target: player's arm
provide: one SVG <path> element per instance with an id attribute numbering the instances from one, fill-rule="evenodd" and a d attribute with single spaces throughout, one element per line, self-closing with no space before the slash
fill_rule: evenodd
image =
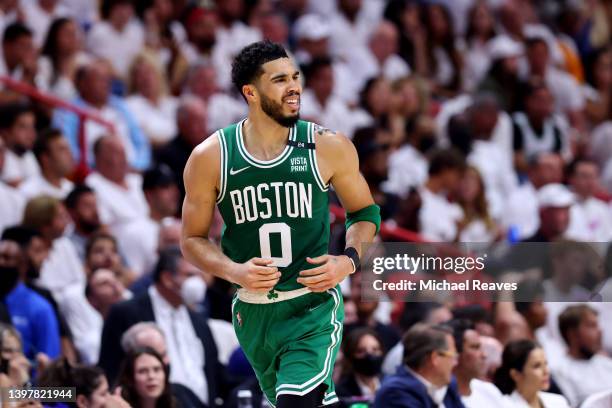
<path id="1" fill-rule="evenodd" d="M 213 243 L 208 238 L 209 230 L 212 222 L 214 209 L 216 201 L 220 171 L 220 148 L 218 138 L 210 137 L 194 149 L 186 165 L 184 172 L 184 181 L 186 194 L 182 210 L 182 225 L 181 248 L 186 259 L 202 270 L 253 291 L 268 291 L 277 283 L 280 276 L 277 268 L 268 266 L 272 261 L 259 258 L 254 258 L 243 264 L 236 263 L 229 258 Z"/>
<path id="2" fill-rule="evenodd" d="M 359 164 L 356 150 L 350 140 L 343 135 L 326 130 L 318 131 L 316 143 L 317 147 L 317 157 L 323 177 L 332 184 L 344 208 L 347 212 L 349 220 L 346 236 L 346 247 L 355 249 L 360 256 L 362 242 L 371 242 L 377 230 L 377 223 L 372 221 L 368 217 L 375 219 L 379 216 L 378 207 L 376 207 L 367 183 L 359 171 Z M 316 291 L 324 291 L 333 287 L 354 271 L 354 264 L 348 256 L 344 255 L 338 256 L 324 255 L 313 259 L 307 258 L 308 263 L 321 265 L 315 268 L 301 272 L 298 281 Z"/>

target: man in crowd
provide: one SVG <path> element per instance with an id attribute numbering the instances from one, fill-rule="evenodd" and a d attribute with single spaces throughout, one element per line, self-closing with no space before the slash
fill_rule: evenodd
<path id="1" fill-rule="evenodd" d="M 417 324 L 407 332 L 403 340 L 404 346 L 404 364 L 398 368 L 396 374 L 386 378 L 377 394 L 375 402 L 375 408 L 424 408 L 442 405 L 446 408 L 463 408 L 456 381 L 452 380 L 452 372 L 457 363 L 458 356 L 452 330 L 446 326 Z"/>
<path id="2" fill-rule="evenodd" d="M 20 190 L 25 197 L 29 199 L 39 195 L 47 195 L 62 200 L 66 197 L 73 187 L 73 183 L 67 178 L 73 170 L 74 163 L 68 142 L 59 130 L 55 129 L 47 129 L 39 135 L 34 145 L 33 150 L 42 173 L 31 176 L 20 185 Z"/>

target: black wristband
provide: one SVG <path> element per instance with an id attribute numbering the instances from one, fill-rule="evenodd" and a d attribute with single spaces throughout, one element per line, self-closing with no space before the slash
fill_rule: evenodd
<path id="1" fill-rule="evenodd" d="M 361 267 L 359 255 L 357 251 L 354 247 L 349 247 L 344 250 L 344 255 L 348 256 L 352 263 L 353 263 L 354 269 L 352 273 L 354 273 L 360 270 L 360 265 Z"/>

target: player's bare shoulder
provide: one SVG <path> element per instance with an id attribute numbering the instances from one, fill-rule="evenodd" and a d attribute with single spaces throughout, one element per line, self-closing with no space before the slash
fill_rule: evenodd
<path id="1" fill-rule="evenodd" d="M 351 140 L 344 134 L 315 124 L 314 130 L 317 158 L 322 176 L 327 180 L 331 179 L 338 171 L 356 166 L 358 166 L 358 158 L 356 150 Z"/>
<path id="2" fill-rule="evenodd" d="M 219 140 L 216 131 L 195 147 L 190 156 L 185 167 L 184 173 L 185 189 L 194 188 L 194 184 L 200 184 L 211 185 L 218 187 L 220 175 L 220 153 L 221 149 Z"/>

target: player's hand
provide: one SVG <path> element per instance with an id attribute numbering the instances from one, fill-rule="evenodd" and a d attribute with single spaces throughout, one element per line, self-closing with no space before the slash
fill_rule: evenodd
<path id="1" fill-rule="evenodd" d="M 353 271 L 353 264 L 348 256 L 344 255 L 339 256 L 327 255 L 323 255 L 315 258 L 306 257 L 308 263 L 318 265 L 318 267 L 300 272 L 297 282 L 309 287 L 314 292 L 323 292 L 334 287 Z"/>
<path id="2" fill-rule="evenodd" d="M 257 258 L 252 258 L 251 260 L 239 265 L 233 277 L 233 282 L 250 291 L 266 293 L 272 289 L 278 282 L 281 276 L 281 273 L 276 266 L 269 266 L 273 261 L 269 259 Z"/>

